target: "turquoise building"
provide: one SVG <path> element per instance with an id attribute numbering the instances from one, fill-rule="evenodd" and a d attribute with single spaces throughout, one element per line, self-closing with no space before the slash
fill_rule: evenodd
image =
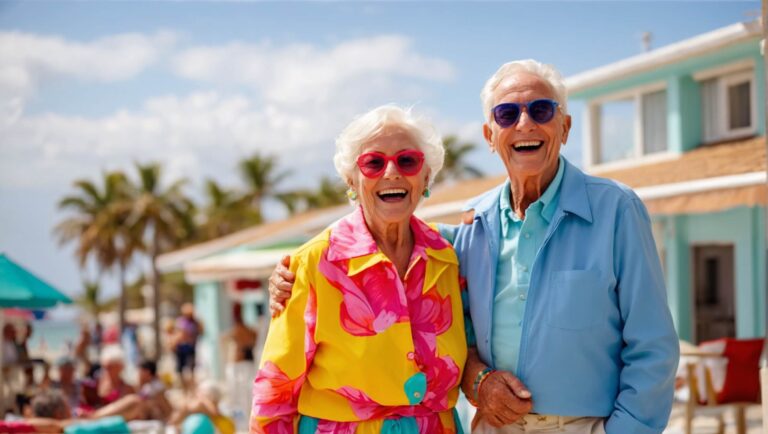
<path id="1" fill-rule="evenodd" d="M 665 272 L 669 302 L 680 338 L 696 342 L 727 336 L 743 338 L 764 336 L 766 319 L 766 269 L 765 216 L 768 193 L 766 186 L 765 99 L 765 66 L 761 51 L 762 30 L 758 21 L 735 24 L 567 78 L 570 99 L 584 102 L 583 128 L 583 167 L 592 174 L 615 179 L 632 187 L 645 202 L 652 216 L 654 234 Z"/>

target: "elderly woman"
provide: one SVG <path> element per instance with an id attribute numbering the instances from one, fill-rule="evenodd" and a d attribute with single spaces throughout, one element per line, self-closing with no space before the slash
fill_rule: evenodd
<path id="1" fill-rule="evenodd" d="M 646 209 L 637 195 L 624 185 L 585 174 L 560 155 L 560 147 L 567 142 L 571 125 L 564 82 L 555 68 L 529 59 L 505 63 L 487 82 L 481 94 L 486 121 L 482 131 L 491 151 L 497 154 L 507 169 L 508 181 L 468 202 L 461 226 L 441 228 L 455 248 L 467 285 L 474 336 L 469 336 L 470 346 L 462 387 L 468 398 L 478 406 L 473 433 L 555 432 L 589 434 L 662 433 L 669 418 L 679 346 L 667 303 L 664 281 Z M 279 299 L 292 276 L 277 269 L 269 290 Z"/>
<path id="2" fill-rule="evenodd" d="M 98 394 L 102 404 L 106 405 L 117 401 L 124 396 L 135 393 L 134 387 L 126 383 L 123 378 L 125 354 L 119 346 L 115 345 L 105 346 L 100 356 L 101 370 L 98 385 Z"/>
<path id="3" fill-rule="evenodd" d="M 292 297 L 282 314 L 272 319 L 255 385 L 250 431 L 254 433 L 454 433 L 460 430 L 453 411 L 466 354 L 466 344 L 456 255 L 450 245 L 434 230 L 412 215 L 421 198 L 429 194 L 429 186 L 442 165 L 444 152 L 438 134 L 408 111 L 391 105 L 376 108 L 353 121 L 339 136 L 334 162 L 338 172 L 349 186 L 348 197 L 360 205 L 350 214 L 297 250 L 292 259 L 291 270 L 297 275 Z"/>

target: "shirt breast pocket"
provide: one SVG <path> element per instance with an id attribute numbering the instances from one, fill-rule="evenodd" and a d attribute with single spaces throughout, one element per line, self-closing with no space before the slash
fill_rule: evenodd
<path id="1" fill-rule="evenodd" d="M 605 319 L 605 310 L 608 303 L 608 289 L 599 270 L 568 270 L 553 272 L 548 290 L 547 305 L 547 321 L 549 325 L 558 328 L 570 330 L 582 330 L 587 329 Z"/>

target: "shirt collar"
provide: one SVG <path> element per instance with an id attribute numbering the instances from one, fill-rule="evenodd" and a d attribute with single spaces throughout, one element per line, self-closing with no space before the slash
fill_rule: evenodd
<path id="1" fill-rule="evenodd" d="M 364 260 L 354 262 L 365 268 L 387 258 L 379 250 L 377 245 L 365 222 L 362 207 L 358 206 L 355 211 L 341 219 L 331 230 L 327 252 L 327 259 L 331 261 L 339 261 L 357 258 Z M 428 256 L 444 262 L 458 263 L 455 254 L 446 240 L 440 235 L 438 231 L 414 216 L 410 216 L 410 225 L 414 238 L 414 246 L 412 256 L 412 261 L 417 255 L 424 258 Z M 349 274 L 355 273 L 350 264 Z M 373 255 L 369 258 L 362 258 Z"/>
<path id="2" fill-rule="evenodd" d="M 558 169 L 555 177 L 539 200 L 542 203 L 541 212 L 542 217 L 549 223 L 553 216 L 557 207 L 557 200 L 559 197 L 559 191 L 564 172 L 565 162 L 563 157 L 559 155 L 558 162 Z"/>
<path id="3" fill-rule="evenodd" d="M 555 176 L 552 181 L 542 195 L 534 202 L 530 204 L 526 212 L 538 212 L 543 219 L 549 224 L 556 210 L 559 188 L 563 177 L 565 162 L 561 154 L 558 158 L 558 168 Z M 506 236 L 512 223 L 517 223 L 521 222 L 520 218 L 513 212 L 510 197 L 510 187 L 511 181 L 507 179 L 501 192 L 499 200 L 499 205 L 501 212 L 501 224 L 502 234 Z"/>

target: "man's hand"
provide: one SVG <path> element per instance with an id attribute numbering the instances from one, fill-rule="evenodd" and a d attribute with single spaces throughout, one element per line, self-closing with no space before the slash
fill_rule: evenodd
<path id="1" fill-rule="evenodd" d="M 519 379 L 509 372 L 503 371 L 494 371 L 482 383 L 478 392 L 478 412 L 486 422 L 495 427 L 500 427 L 514 422 L 531 411 L 532 407 L 531 394 Z"/>
<path id="2" fill-rule="evenodd" d="M 494 371 L 480 385 L 477 398 L 478 409 L 476 418 L 473 422 L 473 427 L 481 418 L 494 427 L 499 427 L 513 423 L 521 417 L 530 412 L 532 408 L 531 394 L 521 381 L 511 373 L 504 371 Z M 487 367 L 480 358 L 478 351 L 475 347 L 469 347 L 461 388 L 467 396 L 474 398 L 474 382 L 480 372 Z"/>
<path id="3" fill-rule="evenodd" d="M 293 285 L 295 281 L 295 274 L 289 270 L 290 264 L 290 255 L 285 255 L 277 265 L 270 276 L 268 288 L 270 299 L 269 305 L 272 317 L 279 315 L 284 309 L 285 304 L 291 295 Z"/>

